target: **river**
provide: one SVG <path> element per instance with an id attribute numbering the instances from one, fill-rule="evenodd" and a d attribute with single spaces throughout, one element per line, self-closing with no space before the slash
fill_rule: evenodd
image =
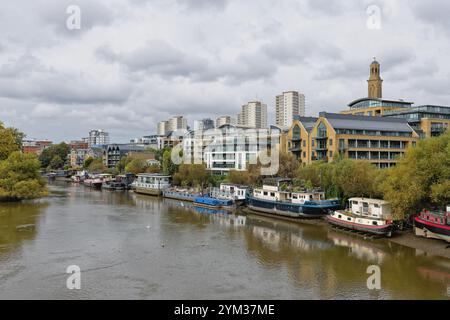
<path id="1" fill-rule="evenodd" d="M 50 184 L 51 196 L 37 201 L 0 205 L 0 299 L 324 299 L 448 299 L 450 282 L 450 259 L 431 257 L 415 249 L 398 245 L 383 239 L 371 240 L 333 230 L 324 225 L 314 225 L 289 222 L 243 213 L 229 214 L 198 211 L 190 203 L 138 195 L 131 192 L 100 191 L 65 183 Z M 70 274 L 65 272 L 70 265 L 77 265 L 81 271 L 81 289 L 69 290 L 65 283 Z M 379 266 L 381 289 L 368 289 L 368 266 Z"/>

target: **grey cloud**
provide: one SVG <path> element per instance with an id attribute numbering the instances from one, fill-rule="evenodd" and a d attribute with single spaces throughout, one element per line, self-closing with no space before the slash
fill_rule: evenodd
<path id="1" fill-rule="evenodd" d="M 448 33 L 450 32 L 450 21 L 449 17 L 450 11 L 450 2 L 446 1 L 436 0 L 430 0 L 426 1 L 418 0 L 414 0 L 409 3 L 412 11 L 416 18 L 423 22 L 431 26 L 436 27 L 445 32 Z"/>

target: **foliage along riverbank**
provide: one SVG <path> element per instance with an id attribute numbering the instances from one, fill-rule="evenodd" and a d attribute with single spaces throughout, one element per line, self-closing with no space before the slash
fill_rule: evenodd
<path id="1" fill-rule="evenodd" d="M 14 128 L 5 128 L 1 122 L 0 125 L 0 202 L 18 201 L 28 199 L 33 199 L 45 196 L 48 194 L 45 181 L 41 176 L 39 171 L 41 166 L 40 162 L 36 156 L 32 154 L 23 154 L 21 151 L 21 142 L 24 135 Z"/>

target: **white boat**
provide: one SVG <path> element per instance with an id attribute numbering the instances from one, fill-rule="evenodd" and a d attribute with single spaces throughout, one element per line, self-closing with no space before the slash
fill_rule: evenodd
<path id="1" fill-rule="evenodd" d="M 330 224 L 352 230 L 360 231 L 373 234 L 391 236 L 394 229 L 393 221 L 390 204 L 386 201 L 378 199 L 360 198 L 349 198 L 349 207 L 345 210 L 336 210 L 327 216 L 327 220 Z"/>

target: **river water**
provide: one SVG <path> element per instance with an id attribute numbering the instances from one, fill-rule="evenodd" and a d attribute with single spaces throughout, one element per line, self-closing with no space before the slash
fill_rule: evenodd
<path id="1" fill-rule="evenodd" d="M 38 201 L 10 204 L 0 204 L 0 299 L 273 299 L 448 299 L 450 292 L 450 259 L 430 257 L 419 251 L 383 240 L 371 240 L 333 230 L 326 226 L 294 223 L 242 213 L 230 214 L 198 211 L 188 203 L 137 195 L 131 192 L 96 191 L 82 186 L 61 183 L 50 186 L 52 193 L 50 197 Z M 81 268 L 81 290 L 69 290 L 65 284 L 69 275 L 66 271 L 71 264 Z M 374 265 L 380 268 L 381 288 L 370 290 L 367 286 L 367 268 Z"/>

